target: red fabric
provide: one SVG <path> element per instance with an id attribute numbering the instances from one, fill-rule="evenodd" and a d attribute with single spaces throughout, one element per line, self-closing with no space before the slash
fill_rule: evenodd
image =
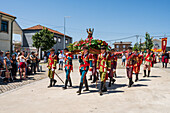
<path id="1" fill-rule="evenodd" d="M 150 62 L 152 68 L 152 61 L 147 59 L 151 54 L 152 53 L 148 54 L 145 58 L 145 61 Z"/>
<path id="2" fill-rule="evenodd" d="M 162 51 L 165 52 L 167 44 L 167 38 L 162 38 Z"/>
<path id="3" fill-rule="evenodd" d="M 25 62 L 20 62 L 20 68 L 25 68 Z"/>
<path id="4" fill-rule="evenodd" d="M 128 66 L 129 67 L 133 67 L 133 65 L 132 64 L 128 64 L 128 59 L 129 61 L 130 57 L 131 59 L 134 54 L 132 53 L 129 57 L 128 55 L 126 67 Z"/>

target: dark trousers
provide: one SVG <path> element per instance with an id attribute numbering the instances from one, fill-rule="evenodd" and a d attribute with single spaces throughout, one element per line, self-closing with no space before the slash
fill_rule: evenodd
<path id="1" fill-rule="evenodd" d="M 166 69 L 167 67 L 167 63 L 163 62 L 162 61 L 163 68 L 165 66 Z M 164 64 L 165 64 L 165 65 L 164 66 Z"/>
<path id="2" fill-rule="evenodd" d="M 35 75 L 36 71 L 36 63 L 31 63 L 31 72 L 33 75 L 33 71 Z"/>

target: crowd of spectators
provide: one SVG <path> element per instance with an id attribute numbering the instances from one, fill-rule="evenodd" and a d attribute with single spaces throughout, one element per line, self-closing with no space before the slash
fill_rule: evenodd
<path id="1" fill-rule="evenodd" d="M 36 74 L 37 70 L 39 73 L 39 65 L 40 59 L 38 58 L 38 54 L 35 54 L 35 52 L 27 53 L 29 52 L 21 51 L 17 50 L 11 54 L 9 53 L 11 52 L 4 52 L 0 50 L 0 77 L 3 81 L 3 82 L 7 83 L 9 82 L 13 82 L 18 79 L 22 81 L 22 80 L 26 80 L 28 77 L 28 75 L 32 75 Z M 20 77 L 17 77 L 18 76 Z"/>

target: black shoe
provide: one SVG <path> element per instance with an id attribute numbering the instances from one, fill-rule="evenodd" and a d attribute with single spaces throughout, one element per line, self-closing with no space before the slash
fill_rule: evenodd
<path id="1" fill-rule="evenodd" d="M 72 82 L 70 77 L 69 82 L 70 86 L 68 87 L 72 87 Z"/>
<path id="2" fill-rule="evenodd" d="M 100 90 L 99 93 L 101 97 L 103 95 L 102 91 L 104 83 L 105 82 L 101 82 Z"/>
<path id="3" fill-rule="evenodd" d="M 96 81 L 96 75 L 94 75 L 94 78 L 92 82 L 90 83 L 95 83 Z"/>
<path id="4" fill-rule="evenodd" d="M 111 87 L 111 83 L 112 79 L 111 77 L 108 85 L 108 87 Z"/>
<path id="5" fill-rule="evenodd" d="M 53 85 L 54 87 L 57 81 L 55 79 L 52 81 L 54 81 Z"/>
<path id="6" fill-rule="evenodd" d="M 77 91 L 78 95 L 81 95 L 81 91 L 83 86 L 83 83 L 80 83 L 79 90 Z"/>
<path id="7" fill-rule="evenodd" d="M 132 78 L 129 78 L 129 86 L 127 87 L 131 87 L 134 83 L 132 80 Z"/>
<path id="8" fill-rule="evenodd" d="M 135 82 L 139 81 L 138 80 L 138 74 L 136 74 L 136 77 Z"/>
<path id="9" fill-rule="evenodd" d="M 82 91 L 89 91 L 88 84 L 87 80 L 85 80 L 85 85 L 86 89 Z"/>
<path id="10" fill-rule="evenodd" d="M 108 87 L 111 87 L 111 82 L 109 82 Z"/>
<path id="11" fill-rule="evenodd" d="M 104 89 L 103 88 L 102 92 L 107 92 L 107 88 L 105 86 Z"/>
<path id="12" fill-rule="evenodd" d="M 142 77 L 146 77 L 146 70 L 144 70 L 144 76 Z"/>
<path id="13" fill-rule="evenodd" d="M 68 88 L 67 87 L 68 80 L 66 78 L 65 85 L 63 88 L 63 90 Z"/>
<path id="14" fill-rule="evenodd" d="M 116 81 L 114 78 L 112 81 L 112 86 Z"/>
<path id="15" fill-rule="evenodd" d="M 92 75 L 89 76 L 91 77 L 87 80 L 92 80 Z"/>
<path id="16" fill-rule="evenodd" d="M 53 79 L 50 79 L 50 86 L 49 84 L 48 88 L 52 87 L 52 83 Z"/>
<path id="17" fill-rule="evenodd" d="M 148 70 L 148 76 L 147 77 L 151 76 L 150 75 L 150 70 Z"/>
<path id="18" fill-rule="evenodd" d="M 100 96 L 104 95 L 103 94 L 102 91 L 99 91 Z"/>
<path id="19" fill-rule="evenodd" d="M 114 74 L 115 78 L 117 78 L 117 74 L 116 73 Z"/>

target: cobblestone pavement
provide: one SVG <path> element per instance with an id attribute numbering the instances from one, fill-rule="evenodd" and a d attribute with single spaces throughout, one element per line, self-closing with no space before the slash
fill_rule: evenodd
<path id="1" fill-rule="evenodd" d="M 33 75 L 29 75 L 27 80 L 22 80 L 22 81 L 18 79 L 21 77 L 17 76 L 17 80 L 13 81 L 15 82 L 7 83 L 2 83 L 4 82 L 0 81 L 0 94 L 5 92 L 8 91 L 18 88 L 24 85 L 29 84 L 33 82 L 41 80 L 45 78 L 47 78 L 46 65 L 47 64 L 41 64 L 42 68 L 42 72 L 37 72 L 37 74 Z M 57 73 L 61 73 L 64 71 L 57 71 Z"/>

